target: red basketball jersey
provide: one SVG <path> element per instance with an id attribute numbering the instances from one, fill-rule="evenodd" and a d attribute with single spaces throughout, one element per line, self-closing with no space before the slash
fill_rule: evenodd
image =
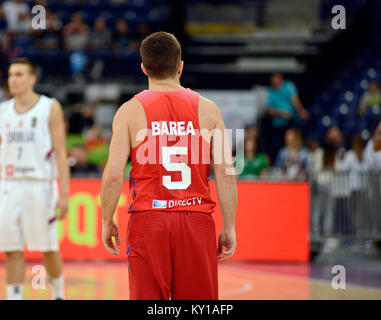
<path id="1" fill-rule="evenodd" d="M 211 200 L 208 179 L 210 172 L 210 161 L 211 145 L 201 137 L 198 115 L 199 94 L 188 89 L 178 91 L 157 91 L 145 90 L 135 96 L 141 103 L 144 109 L 147 121 L 147 132 L 143 133 L 144 140 L 136 147 L 131 150 L 132 167 L 129 184 L 133 199 L 129 212 L 154 210 L 163 211 L 192 211 L 212 213 L 216 203 Z"/>

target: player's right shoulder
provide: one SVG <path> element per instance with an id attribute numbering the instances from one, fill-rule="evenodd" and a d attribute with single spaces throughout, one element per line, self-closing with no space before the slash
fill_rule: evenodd
<path id="1" fill-rule="evenodd" d="M 220 109 L 215 102 L 200 95 L 199 102 L 199 115 L 202 116 L 210 117 L 214 119 L 216 119 L 222 117 L 222 114 Z"/>

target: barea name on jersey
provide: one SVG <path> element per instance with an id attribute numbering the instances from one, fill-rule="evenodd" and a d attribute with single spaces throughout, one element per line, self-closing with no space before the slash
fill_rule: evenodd
<path id="1" fill-rule="evenodd" d="M 162 135 L 179 135 L 177 136 L 187 135 L 192 134 L 190 135 L 195 135 L 195 130 L 192 121 L 187 121 L 187 125 L 185 121 L 153 121 L 151 122 L 152 130 L 152 134 L 153 136 Z"/>

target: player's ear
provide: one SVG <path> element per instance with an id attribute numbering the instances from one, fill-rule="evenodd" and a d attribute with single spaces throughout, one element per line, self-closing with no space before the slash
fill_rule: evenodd
<path id="1" fill-rule="evenodd" d="M 184 61 L 182 59 L 179 63 L 177 73 L 179 77 L 182 75 L 184 65 Z"/>
<path id="2" fill-rule="evenodd" d="M 34 88 L 35 85 L 37 81 L 37 76 L 36 75 L 32 75 L 31 80 L 32 87 Z"/>
<path id="3" fill-rule="evenodd" d="M 141 64 L 141 68 L 143 72 L 147 77 L 148 75 L 148 74 L 142 62 Z"/>

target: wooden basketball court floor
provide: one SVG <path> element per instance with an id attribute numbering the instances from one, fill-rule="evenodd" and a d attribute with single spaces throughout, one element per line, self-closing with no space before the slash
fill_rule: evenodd
<path id="1" fill-rule="evenodd" d="M 276 300 L 281 299 L 296 300 L 337 299 L 381 299 L 381 272 L 369 276 L 369 273 L 357 272 L 347 272 L 347 278 L 346 289 L 332 289 L 331 282 L 334 275 L 330 273 L 330 268 L 316 267 L 310 264 L 250 263 L 221 262 L 219 269 L 219 295 L 221 299 L 265 300 L 269 299 Z M 66 298 L 78 300 L 87 299 L 128 299 L 128 272 L 126 263 L 110 263 L 98 261 L 99 262 L 65 262 L 64 271 L 66 282 Z M 48 285 L 46 289 L 33 289 L 31 285 L 33 276 L 32 267 L 41 263 L 30 261 L 27 265 L 26 280 L 24 288 L 24 299 L 50 299 L 50 289 Z M 0 299 L 5 299 L 5 267 L 4 262 L 0 262 Z"/>

